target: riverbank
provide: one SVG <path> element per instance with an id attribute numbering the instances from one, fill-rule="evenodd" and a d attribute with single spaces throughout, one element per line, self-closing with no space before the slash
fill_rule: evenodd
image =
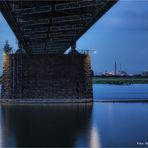
<path id="1" fill-rule="evenodd" d="M 132 77 L 93 77 L 93 84 L 115 84 L 119 85 L 128 84 L 148 84 L 148 77 L 136 77 L 138 78 Z"/>

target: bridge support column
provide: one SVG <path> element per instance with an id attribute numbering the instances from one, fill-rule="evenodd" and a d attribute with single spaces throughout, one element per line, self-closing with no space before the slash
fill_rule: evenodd
<path id="1" fill-rule="evenodd" d="M 6 55 L 4 62 L 3 78 L 2 85 L 2 99 L 6 99 L 10 102 L 24 103 L 31 102 L 35 103 L 40 102 L 44 103 L 53 102 L 88 102 L 92 101 L 92 80 L 91 71 L 90 58 L 88 54 L 82 54 L 76 53 L 78 54 L 70 54 L 66 55 L 60 54 L 34 54 L 30 55 L 24 54 L 16 54 Z"/>

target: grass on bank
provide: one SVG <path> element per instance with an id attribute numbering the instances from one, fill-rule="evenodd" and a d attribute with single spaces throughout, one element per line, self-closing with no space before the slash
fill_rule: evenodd
<path id="1" fill-rule="evenodd" d="M 137 77 L 139 78 L 131 77 L 93 77 L 93 84 L 120 84 L 118 85 L 127 84 L 148 84 L 148 77 Z"/>

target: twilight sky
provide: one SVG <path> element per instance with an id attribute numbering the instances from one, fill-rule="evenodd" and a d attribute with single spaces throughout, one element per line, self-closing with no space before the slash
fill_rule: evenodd
<path id="1" fill-rule="evenodd" d="M 123 69 L 129 73 L 138 73 L 148 69 L 148 57 L 147 59 L 148 53 L 148 1 L 144 0 L 139 1 L 135 0 L 122 0 L 115 4 L 96 24 L 81 37 L 77 43 L 77 48 L 80 49 L 90 49 L 90 50 L 94 49 L 98 50 L 96 54 L 91 53 L 91 61 L 94 72 L 97 74 L 104 71 L 112 71 L 114 66 L 114 62 L 117 62 L 118 68 L 121 62 Z M 0 13 L 0 75 L 2 72 L 2 51 L 3 43 L 8 39 L 11 45 L 15 50 L 17 47 L 17 43 L 15 37 L 7 24 Z"/>

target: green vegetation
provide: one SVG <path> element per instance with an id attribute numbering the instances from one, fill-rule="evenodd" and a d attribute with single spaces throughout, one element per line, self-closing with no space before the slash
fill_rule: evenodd
<path id="1" fill-rule="evenodd" d="M 128 84 L 148 84 L 148 77 L 93 77 L 93 83 L 96 84 L 115 84 L 119 85 Z"/>

